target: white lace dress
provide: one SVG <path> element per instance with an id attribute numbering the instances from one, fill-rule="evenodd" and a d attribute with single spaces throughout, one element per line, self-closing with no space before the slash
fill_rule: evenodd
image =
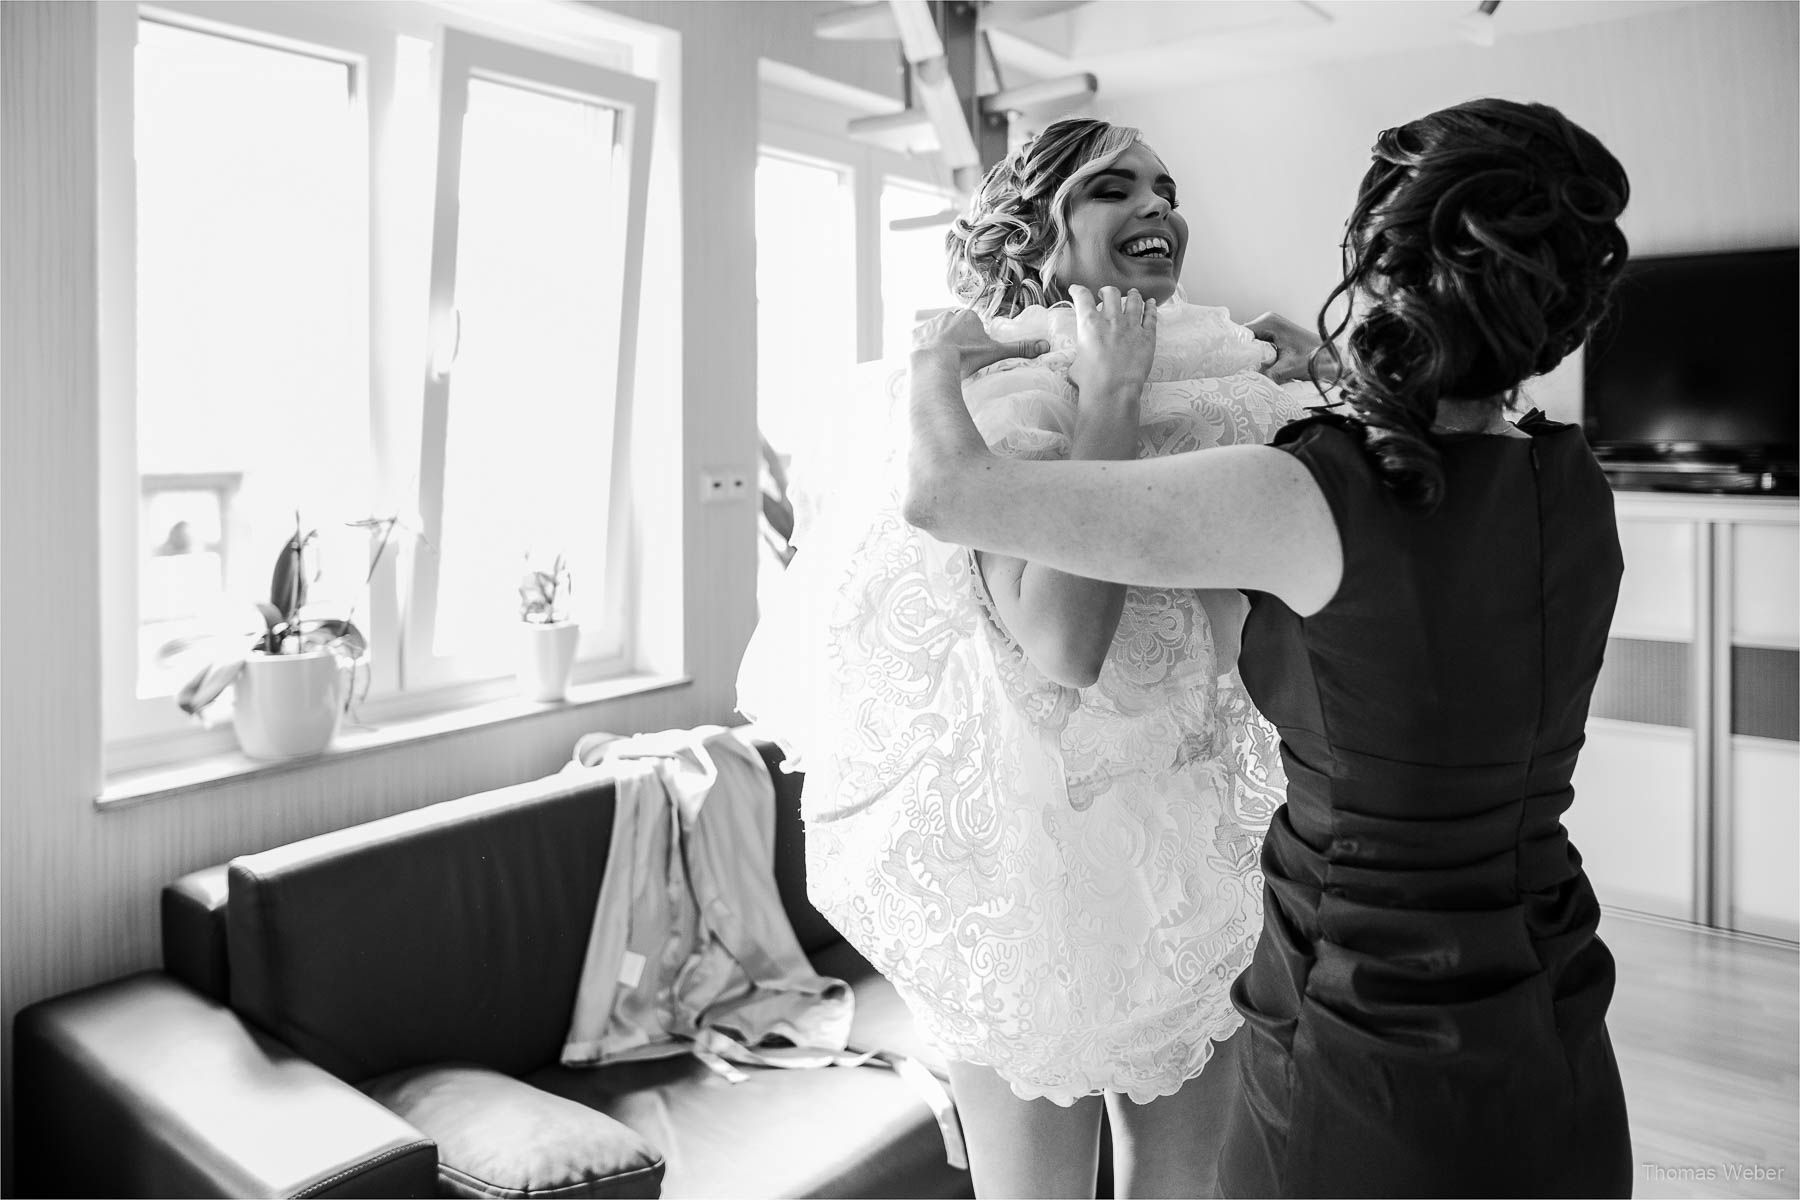
<path id="1" fill-rule="evenodd" d="M 803 792 L 810 899 L 896 986 L 927 1035 L 946 1056 L 993 1067 L 1022 1098 L 1046 1097 L 1063 1104 L 1100 1091 L 1119 1091 L 1140 1102 L 1175 1091 L 1241 1022 L 1227 993 L 1249 960 L 1261 921 L 1260 838 L 1284 790 L 1275 735 L 1246 699 L 1233 666 L 1243 602 L 1238 593 L 1132 588 L 1098 682 L 1083 690 L 1058 686 L 1035 669 L 1001 625 L 969 550 L 935 541 L 899 518 L 899 455 L 860 459 L 840 446 L 835 483 L 800 513 L 796 557 L 748 652 L 739 682 L 739 707 L 788 746 L 808 775 Z M 1255 370 L 1267 349 L 1220 309 L 1175 302 L 1161 309 L 1157 353 L 1141 412 L 1140 457 L 1267 440 L 1301 405 Z M 1053 351 L 1037 360 L 1005 362 L 972 378 L 964 390 L 978 425 L 997 453 L 1066 458 L 1074 429 L 1072 312 L 1036 308 L 990 326 L 999 340 L 1048 336 Z M 882 371 L 885 404 L 896 415 L 907 407 L 904 369 Z"/>

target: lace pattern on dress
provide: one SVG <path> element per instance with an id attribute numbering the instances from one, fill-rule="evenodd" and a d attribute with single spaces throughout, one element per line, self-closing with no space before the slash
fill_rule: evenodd
<path id="1" fill-rule="evenodd" d="M 1218 661 L 1210 612 L 1242 613 L 1237 595 L 1132 587 L 1099 680 L 1089 689 L 1062 688 L 1038 672 L 1004 628 L 970 551 L 925 536 L 900 520 L 897 455 L 844 473 L 861 498 L 832 495 L 797 533 L 790 610 L 810 620 L 784 626 L 809 651 L 767 656 L 740 680 L 741 706 L 773 730 L 790 729 L 804 759 L 809 891 L 813 902 L 902 993 L 927 1035 L 945 1055 L 994 1067 L 1020 1096 L 1067 1102 L 1104 1090 L 1143 1100 L 1175 1091 L 1240 1023 L 1227 993 L 1249 959 L 1261 920 L 1260 836 L 1284 789 L 1273 732 L 1246 701 L 1231 663 Z M 1142 410 L 1139 456 L 1267 440 L 1299 407 L 1255 370 L 1266 350 L 1221 310 L 1171 303 L 1159 316 L 1159 344 Z M 997 453 L 1066 458 L 1074 425 L 1072 313 L 1035 309 L 992 326 L 998 338 L 1049 337 L 1051 353 L 980 372 L 965 388 L 972 415 Z M 885 369 L 880 379 L 888 412 L 906 409 L 906 373 Z"/>

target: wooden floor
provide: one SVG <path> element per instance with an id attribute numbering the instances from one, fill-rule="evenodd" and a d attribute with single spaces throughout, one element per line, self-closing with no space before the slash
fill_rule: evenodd
<path id="1" fill-rule="evenodd" d="M 1738 938 L 1608 911 L 1599 932 L 1618 960 L 1618 985 L 1608 1022 L 1625 1086 L 1633 1134 L 1636 1197 L 1800 1197 L 1800 952 L 1788 944 Z"/>

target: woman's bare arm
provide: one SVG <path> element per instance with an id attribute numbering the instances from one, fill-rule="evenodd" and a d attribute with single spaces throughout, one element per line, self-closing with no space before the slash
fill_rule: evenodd
<path id="1" fill-rule="evenodd" d="M 1289 454 L 1269 447 L 1235 446 L 1130 462 L 1038 462 L 999 458 L 987 450 L 962 401 L 957 345 L 975 339 L 980 327 L 945 323 L 934 336 L 921 336 L 912 363 L 912 427 L 906 518 L 935 537 L 1097 579 L 1161 587 L 1236 587 L 1273 593 L 1303 616 L 1317 611 L 1335 594 L 1342 571 L 1341 543 L 1329 507 L 1307 469 Z"/>

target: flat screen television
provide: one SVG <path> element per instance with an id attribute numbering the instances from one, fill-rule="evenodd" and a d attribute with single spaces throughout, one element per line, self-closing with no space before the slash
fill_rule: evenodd
<path id="1" fill-rule="evenodd" d="M 1616 288 L 1610 310 L 1591 335 L 1585 358 L 1583 429 L 1616 487 L 1662 490 L 1793 493 L 1800 450 L 1800 248 L 1640 258 L 1629 262 Z"/>

